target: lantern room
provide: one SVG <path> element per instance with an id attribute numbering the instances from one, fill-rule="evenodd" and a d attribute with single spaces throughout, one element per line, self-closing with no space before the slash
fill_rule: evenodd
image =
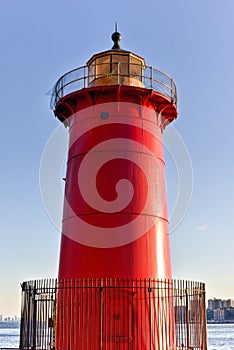
<path id="1" fill-rule="evenodd" d="M 140 87 L 145 87 L 143 81 L 144 75 L 143 73 L 146 66 L 144 59 L 137 55 L 131 52 L 120 49 L 119 41 L 122 39 L 120 33 L 116 32 L 111 36 L 114 44 L 111 50 L 110 50 L 93 55 L 87 63 L 88 71 L 88 83 L 89 87 L 112 85 L 124 85 Z"/>

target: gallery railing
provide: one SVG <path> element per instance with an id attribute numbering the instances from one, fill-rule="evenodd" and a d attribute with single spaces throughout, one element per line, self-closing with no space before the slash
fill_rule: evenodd
<path id="1" fill-rule="evenodd" d="M 168 280 L 155 280 L 147 279 L 143 280 L 99 279 L 83 279 L 79 280 L 39 280 L 22 283 L 22 305 L 20 343 L 20 349 L 98 350 L 141 350 L 207 350 L 206 329 L 205 296 L 205 287 L 203 283 L 195 282 Z"/>
<path id="2" fill-rule="evenodd" d="M 93 82 L 98 79 L 105 79 L 105 85 L 110 85 L 110 81 L 114 86 L 115 84 L 122 85 L 134 85 L 133 80 L 137 81 L 142 84 L 141 86 L 150 89 L 152 89 L 166 96 L 176 104 L 177 102 L 177 96 L 176 85 L 173 79 L 167 74 L 159 70 L 149 66 L 143 67 L 140 65 L 129 63 L 117 62 L 114 64 L 110 65 L 110 63 L 95 64 L 95 66 L 83 66 L 75 69 L 61 76 L 53 88 L 51 100 L 51 107 L 54 111 L 56 105 L 60 99 L 76 91 L 93 86 Z M 128 76 L 129 80 L 126 79 Z"/>

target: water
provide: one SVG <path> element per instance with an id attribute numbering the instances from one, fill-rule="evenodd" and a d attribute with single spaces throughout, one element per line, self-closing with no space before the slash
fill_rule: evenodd
<path id="1" fill-rule="evenodd" d="M 207 328 L 208 328 L 208 350 L 234 350 L 234 324 L 209 324 Z M 3 322 L 0 322 L 0 348 L 15 348 L 19 347 L 19 324 L 12 322 L 7 323 Z"/>
<path id="2" fill-rule="evenodd" d="M 8 347 L 12 348 L 16 348 L 19 347 L 19 336 L 20 332 L 19 323 L 13 322 L 0 322 L 0 348 Z"/>
<path id="3" fill-rule="evenodd" d="M 207 328 L 208 330 L 208 350 L 234 350 L 234 324 L 209 324 Z"/>

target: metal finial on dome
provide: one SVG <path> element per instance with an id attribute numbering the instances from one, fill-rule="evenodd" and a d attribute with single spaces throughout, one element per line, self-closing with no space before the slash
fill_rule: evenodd
<path id="1" fill-rule="evenodd" d="M 112 48 L 113 49 L 121 49 L 120 45 L 119 44 L 119 43 L 121 39 L 121 35 L 117 30 L 117 21 L 115 24 L 115 32 L 112 34 L 111 39 L 113 40 L 114 44 Z"/>

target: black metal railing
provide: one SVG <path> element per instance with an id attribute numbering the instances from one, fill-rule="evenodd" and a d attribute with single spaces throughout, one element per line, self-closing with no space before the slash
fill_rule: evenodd
<path id="1" fill-rule="evenodd" d="M 206 334 L 205 287 L 203 283 L 195 282 L 168 280 L 155 280 L 83 279 L 81 280 L 41 280 L 25 282 L 22 285 L 22 306 L 20 340 L 20 349 L 98 350 L 108 350 L 176 350 L 207 350 Z"/>
<path id="2" fill-rule="evenodd" d="M 80 89 L 90 87 L 90 85 L 95 79 L 115 77 L 117 78 L 113 84 L 121 84 L 122 78 L 128 77 L 132 79 L 135 79 L 141 82 L 145 88 L 152 89 L 168 97 L 175 103 L 177 103 L 177 96 L 176 85 L 173 79 L 165 73 L 152 67 L 147 66 L 144 68 L 140 65 L 129 63 L 117 62 L 115 71 L 109 63 L 96 64 L 94 71 L 92 66 L 83 66 L 75 69 L 63 75 L 56 83 L 53 88 L 51 100 L 51 109 L 55 109 L 56 105 L 61 98 L 66 96 L 71 93 L 80 90 Z M 125 81 L 122 85 L 130 85 L 132 84 Z"/>

